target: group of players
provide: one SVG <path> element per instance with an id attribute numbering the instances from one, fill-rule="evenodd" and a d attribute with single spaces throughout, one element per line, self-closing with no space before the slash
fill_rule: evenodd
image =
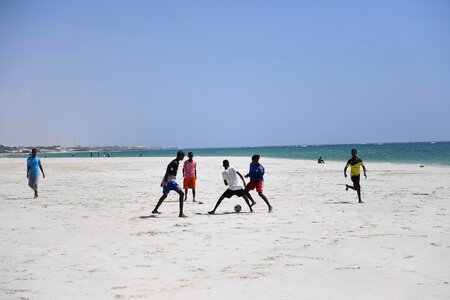
<path id="1" fill-rule="evenodd" d="M 263 193 L 265 168 L 259 163 L 260 155 L 254 154 L 249 167 L 249 172 L 244 176 L 234 167 L 230 165 L 228 160 L 223 161 L 224 170 L 222 173 L 224 183 L 228 188 L 219 198 L 213 210 L 209 211 L 208 214 L 213 214 L 224 199 L 234 196 L 243 197 L 249 208 L 250 212 L 253 212 L 252 206 L 256 203 L 249 192 L 255 189 L 260 197 L 264 200 L 268 207 L 268 212 L 271 213 L 273 209 L 266 196 Z M 189 152 L 188 157 L 183 166 L 183 173 L 184 179 L 183 186 L 186 192 L 176 183 L 176 177 L 179 167 L 180 162 L 184 159 L 185 155 L 184 151 L 178 151 L 176 158 L 171 161 L 167 167 L 165 174 L 161 183 L 163 189 L 163 193 L 151 214 L 161 214 L 158 210 L 161 205 L 171 191 L 176 191 L 179 195 L 179 217 L 186 217 L 183 212 L 183 202 L 187 200 L 188 189 L 192 189 L 193 199 L 195 203 L 195 193 L 197 174 L 196 162 L 193 159 L 193 153 Z M 364 163 L 357 155 L 357 149 L 351 149 L 352 158 L 348 160 L 344 170 L 344 176 L 347 177 L 347 167 L 351 169 L 350 174 L 353 185 L 346 185 L 346 190 L 352 189 L 357 192 L 359 203 L 363 203 L 361 199 L 360 174 L 360 168 L 363 168 L 365 178 L 367 178 L 366 169 Z M 34 198 L 38 198 L 38 191 L 39 169 L 45 179 L 45 174 L 39 157 L 37 157 L 37 149 L 33 148 L 27 160 L 27 171 L 28 185 L 34 192 Z M 244 177 L 251 180 L 246 184 Z M 240 178 L 243 184 L 239 181 Z"/>

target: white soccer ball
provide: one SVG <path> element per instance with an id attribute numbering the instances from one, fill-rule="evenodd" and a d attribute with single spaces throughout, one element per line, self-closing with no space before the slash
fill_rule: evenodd
<path id="1" fill-rule="evenodd" d="M 237 213 L 241 211 L 241 209 L 242 209 L 240 205 L 238 204 L 239 205 L 235 205 L 234 209 L 236 213 L 237 211 Z"/>

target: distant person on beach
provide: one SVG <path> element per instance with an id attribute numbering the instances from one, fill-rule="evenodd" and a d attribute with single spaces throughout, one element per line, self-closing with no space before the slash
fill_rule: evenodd
<path id="1" fill-rule="evenodd" d="M 346 190 L 347 192 L 349 188 L 355 190 L 357 193 L 359 201 L 359 203 L 364 203 L 361 199 L 360 173 L 360 169 L 362 166 L 365 178 L 367 178 L 365 165 L 364 164 L 362 160 L 358 157 L 357 156 L 357 150 L 352 148 L 351 152 L 352 158 L 348 160 L 346 165 L 344 169 L 344 176 L 347 177 L 347 168 L 350 167 L 351 169 L 350 173 L 351 179 L 353 183 L 353 186 L 347 185 L 346 183 Z"/>
<path id="2" fill-rule="evenodd" d="M 268 212 L 271 213 L 273 209 L 269 202 L 267 198 L 263 193 L 264 181 L 265 168 L 259 163 L 260 155 L 256 154 L 252 156 L 252 162 L 250 163 L 249 172 L 245 177 L 247 178 L 250 177 L 250 182 L 246 185 L 245 189 L 247 196 L 252 202 L 252 206 L 256 204 L 256 203 L 249 193 L 250 190 L 256 189 L 260 197 L 264 200 L 268 207 Z"/>
<path id="3" fill-rule="evenodd" d="M 183 160 L 186 154 L 182 151 L 178 151 L 175 159 L 171 161 L 167 167 L 166 172 L 163 179 L 161 183 L 161 187 L 163 187 L 163 194 L 159 200 L 156 206 L 152 212 L 152 214 L 160 214 L 158 210 L 162 203 L 167 197 L 170 191 L 176 191 L 179 195 L 179 217 L 187 217 L 183 213 L 183 202 L 184 194 L 180 186 L 176 182 L 176 177 L 179 165 L 179 162 Z"/>
<path id="4" fill-rule="evenodd" d="M 320 156 L 318 160 L 318 164 L 324 164 L 325 163 L 322 157 Z"/>
<path id="5" fill-rule="evenodd" d="M 183 172 L 184 181 L 183 179 L 183 185 L 185 192 L 185 196 L 184 201 L 187 201 L 188 189 L 192 189 L 193 198 L 193 202 L 196 202 L 195 198 L 196 192 L 196 184 L 197 174 L 196 163 L 193 159 L 193 153 L 189 151 L 188 156 L 188 160 L 184 161 Z"/>
<path id="6" fill-rule="evenodd" d="M 33 148 L 30 155 L 27 159 L 27 172 L 28 186 L 32 189 L 34 190 L 34 198 L 38 198 L 38 190 L 39 172 L 39 168 L 42 173 L 44 179 L 45 178 L 45 174 L 42 165 L 41 160 L 37 155 L 37 149 Z"/>
<path id="7" fill-rule="evenodd" d="M 216 210 L 224 198 L 230 198 L 235 195 L 239 197 L 243 197 L 249 208 L 251 213 L 253 210 L 248 197 L 244 189 L 245 183 L 244 177 L 233 167 L 229 165 L 229 161 L 224 159 L 223 166 L 225 170 L 221 173 L 225 184 L 228 188 L 220 197 L 217 202 L 213 210 L 208 212 L 210 214 L 214 214 Z M 240 184 L 237 176 L 241 178 L 243 185 Z"/>

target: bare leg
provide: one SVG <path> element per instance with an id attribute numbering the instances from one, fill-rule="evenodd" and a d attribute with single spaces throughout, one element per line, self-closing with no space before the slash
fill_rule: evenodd
<path id="1" fill-rule="evenodd" d="M 179 194 L 179 217 L 184 217 L 182 218 L 188 217 L 183 214 L 183 199 L 185 195 L 182 190 L 177 190 L 179 191 L 175 191 Z"/>
<path id="2" fill-rule="evenodd" d="M 160 207 L 163 202 L 167 197 L 168 194 L 163 194 L 159 200 L 156 206 L 152 212 L 154 214 L 160 214 L 160 212 L 158 212 L 159 207 Z"/>
<path id="3" fill-rule="evenodd" d="M 246 191 L 245 195 L 246 195 L 248 199 L 252 202 L 251 205 L 252 206 L 256 204 L 256 203 L 250 194 L 249 191 Z"/>
<path id="4" fill-rule="evenodd" d="M 249 206 L 250 212 L 253 212 L 252 205 L 251 205 L 249 200 L 247 196 L 244 194 L 243 197 L 248 206 Z"/>
<path id="5" fill-rule="evenodd" d="M 361 199 L 361 189 L 359 185 L 357 189 L 356 189 L 359 201 L 359 203 L 363 203 L 363 201 Z"/>
<path id="6" fill-rule="evenodd" d="M 216 210 L 222 201 L 225 197 L 222 195 L 218 200 L 213 210 L 208 212 L 210 214 L 214 214 Z"/>
<path id="7" fill-rule="evenodd" d="M 36 189 L 34 189 L 34 197 L 35 199 L 38 198 L 38 190 Z"/>
<path id="8" fill-rule="evenodd" d="M 273 208 L 270 204 L 267 198 L 262 192 L 258 192 L 259 196 L 265 201 L 268 206 L 269 211 L 267 212 L 271 213 L 273 209 Z"/>
<path id="9" fill-rule="evenodd" d="M 184 201 L 188 200 L 187 199 L 188 189 L 185 189 L 185 194 Z"/>
<path id="10" fill-rule="evenodd" d="M 194 189 L 192 189 L 193 198 L 193 202 L 196 202 L 195 197 L 196 194 L 196 190 Z"/>

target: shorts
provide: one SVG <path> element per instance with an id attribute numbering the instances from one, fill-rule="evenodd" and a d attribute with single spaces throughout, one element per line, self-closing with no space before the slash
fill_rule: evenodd
<path id="1" fill-rule="evenodd" d="M 258 193 L 262 193 L 263 191 L 264 183 L 263 181 L 255 182 L 251 181 L 246 185 L 245 190 L 248 191 L 255 189 Z"/>
<path id="2" fill-rule="evenodd" d="M 33 176 L 29 176 L 28 179 L 28 185 L 31 189 L 35 190 L 39 189 L 38 188 L 39 175 L 35 175 Z"/>
<path id="3" fill-rule="evenodd" d="M 169 194 L 169 192 L 173 190 L 173 191 L 177 191 L 182 190 L 180 186 L 174 181 L 170 181 L 172 182 L 167 183 L 167 185 L 163 187 L 163 194 Z"/>
<path id="4" fill-rule="evenodd" d="M 239 197 L 242 197 L 245 193 L 244 189 L 234 190 L 227 189 L 222 195 L 222 196 L 226 198 L 230 198 L 235 195 Z"/>
<path id="5" fill-rule="evenodd" d="M 359 188 L 360 186 L 360 175 L 355 175 L 357 176 L 351 176 L 351 179 L 355 188 Z"/>
<path id="6" fill-rule="evenodd" d="M 183 185 L 184 189 L 195 189 L 196 187 L 196 179 L 195 177 L 192 177 L 188 178 L 184 178 Z"/>

